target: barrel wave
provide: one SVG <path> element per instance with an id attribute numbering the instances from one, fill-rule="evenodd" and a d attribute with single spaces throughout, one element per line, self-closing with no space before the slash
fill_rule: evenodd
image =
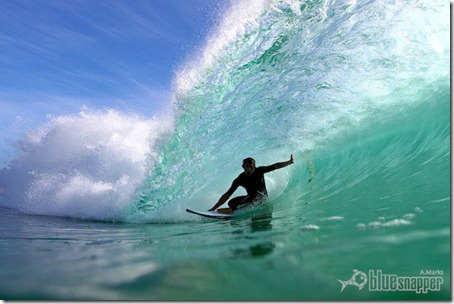
<path id="1" fill-rule="evenodd" d="M 260 166 L 286 160 L 292 152 L 296 157 L 295 165 L 266 175 L 272 206 L 287 215 L 334 208 L 360 213 L 367 218 L 377 207 L 411 210 L 427 202 L 442 202 L 436 206 L 447 208 L 449 199 L 449 20 L 447 4 L 424 1 L 409 3 L 397 1 L 256 1 L 252 4 L 245 1 L 234 3 L 208 38 L 206 43 L 175 75 L 172 117 L 162 115 L 150 119 L 114 110 L 99 111 L 84 109 L 78 114 L 52 118 L 48 124 L 31 133 L 20 144 L 23 153 L 0 173 L 2 191 L 0 204 L 27 213 L 100 220 L 135 222 L 175 222 L 194 219 L 183 211 L 188 207 L 204 210 L 210 208 L 240 172 L 242 158 L 254 157 Z"/>
<path id="2" fill-rule="evenodd" d="M 174 134 L 164 146 L 138 201 L 129 212 L 129 220 L 171 219 L 170 210 L 183 210 L 187 206 L 203 209 L 210 208 L 241 170 L 241 159 L 254 156 L 259 164 L 268 164 L 288 158 L 290 153 L 295 153 L 298 163 L 282 172 L 269 174 L 267 182 L 274 207 L 290 214 L 297 211 L 306 212 L 304 204 L 313 204 L 315 209 L 325 209 L 328 202 L 331 208 L 361 210 L 394 206 L 412 211 L 413 205 L 431 201 L 443 201 L 442 205 L 449 206 L 449 54 L 446 5 L 423 2 L 412 3 L 367 1 L 338 3 L 321 1 L 289 2 L 278 1 L 235 5 L 213 33 L 202 53 L 181 69 L 176 78 L 175 104 L 177 117 Z"/>

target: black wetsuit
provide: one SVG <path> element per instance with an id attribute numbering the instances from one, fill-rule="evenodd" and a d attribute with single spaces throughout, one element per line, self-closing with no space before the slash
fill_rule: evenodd
<path id="1" fill-rule="evenodd" d="M 271 165 L 269 166 L 263 166 L 256 168 L 254 172 L 248 177 L 244 172 L 239 175 L 233 182 L 229 190 L 225 193 L 229 195 L 229 196 L 233 194 L 236 189 L 240 186 L 244 187 L 248 195 L 236 197 L 232 199 L 227 203 L 232 210 L 236 210 L 239 206 L 243 207 L 248 204 L 254 202 L 260 202 L 267 198 L 267 191 L 265 183 L 264 174 L 268 172 L 272 171 L 276 169 L 275 165 Z"/>

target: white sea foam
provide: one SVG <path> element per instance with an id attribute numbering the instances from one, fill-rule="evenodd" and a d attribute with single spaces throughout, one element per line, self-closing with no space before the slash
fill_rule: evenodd
<path id="1" fill-rule="evenodd" d="M 4 189 L 0 206 L 15 208 L 27 213 L 52 215 L 109 220 L 121 220 L 135 193 L 136 189 L 142 185 L 157 155 L 156 145 L 161 136 L 171 129 L 172 122 L 171 118 L 156 118 L 146 119 L 137 115 L 120 113 L 114 110 L 94 111 L 84 109 L 78 114 L 50 118 L 47 124 L 28 134 L 27 138 L 20 143 L 22 155 L 7 168 L 0 172 L 0 187 Z"/>
<path id="2" fill-rule="evenodd" d="M 415 214 L 411 213 L 410 213 L 403 215 L 403 218 L 407 220 L 411 220 L 415 218 Z"/>
<path id="3" fill-rule="evenodd" d="M 306 231 L 315 231 L 320 229 L 321 228 L 317 225 L 309 224 L 310 225 L 305 225 L 300 227 L 301 230 Z"/>
<path id="4" fill-rule="evenodd" d="M 344 217 L 342 216 L 333 216 L 328 218 L 325 220 L 332 221 L 337 221 L 344 220 Z"/>
<path id="5" fill-rule="evenodd" d="M 356 227 L 360 230 L 366 230 L 366 228 L 370 228 L 374 229 L 385 228 L 402 226 L 409 225 L 413 222 L 409 220 L 414 218 L 410 216 L 407 214 L 400 218 L 396 219 L 385 222 L 384 223 L 384 219 L 379 221 L 373 221 L 367 224 L 367 225 L 363 223 L 357 224 Z"/>
<path id="6" fill-rule="evenodd" d="M 393 220 L 382 224 L 383 227 L 393 227 L 398 226 L 409 225 L 412 223 L 408 220 L 404 219 L 395 219 Z"/>

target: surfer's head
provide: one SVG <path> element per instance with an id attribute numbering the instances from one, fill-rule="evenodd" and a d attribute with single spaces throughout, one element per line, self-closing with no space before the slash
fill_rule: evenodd
<path id="1" fill-rule="evenodd" d="M 243 160 L 243 164 L 242 166 L 244 170 L 245 174 L 249 176 L 250 175 L 254 172 L 256 167 L 255 166 L 255 160 L 252 158 L 250 157 Z"/>

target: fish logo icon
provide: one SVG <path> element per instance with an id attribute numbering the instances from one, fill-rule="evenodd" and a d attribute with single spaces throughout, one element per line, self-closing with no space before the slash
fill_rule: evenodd
<path id="1" fill-rule="evenodd" d="M 346 286 L 351 285 L 358 287 L 358 291 L 362 289 L 365 285 L 367 282 L 367 276 L 364 272 L 354 269 L 353 271 L 354 273 L 352 277 L 348 280 L 347 281 L 337 280 L 341 283 L 342 287 L 340 293 L 341 291 L 342 293 Z M 359 276 L 361 280 L 360 284 L 356 281 L 358 276 Z"/>

